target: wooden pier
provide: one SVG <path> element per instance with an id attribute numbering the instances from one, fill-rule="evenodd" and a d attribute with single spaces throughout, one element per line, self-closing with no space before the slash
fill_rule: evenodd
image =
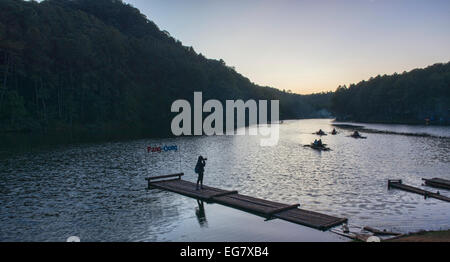
<path id="1" fill-rule="evenodd" d="M 445 201 L 450 202 L 450 198 L 442 195 L 441 196 L 439 192 L 436 193 L 428 191 L 418 188 L 403 184 L 401 180 L 388 180 L 388 189 L 393 188 L 395 188 L 400 189 L 405 191 L 422 195 L 426 198 L 434 198 Z"/>
<path id="2" fill-rule="evenodd" d="M 298 208 L 300 204 L 290 205 L 256 198 L 240 194 L 236 191 L 229 191 L 211 187 L 203 186 L 204 189 L 196 190 L 196 184 L 182 179 L 183 173 L 172 175 L 147 178 L 149 188 L 157 188 L 177 193 L 208 202 L 220 204 L 248 212 L 270 219 L 278 218 L 284 220 L 324 231 L 328 229 L 347 222 L 347 218 L 340 218 Z M 173 178 L 168 180 L 162 180 L 160 179 Z"/>
<path id="3" fill-rule="evenodd" d="M 450 180 L 443 179 L 439 178 L 427 179 L 424 178 L 421 180 L 425 181 L 425 184 L 432 187 L 446 189 L 450 190 Z"/>

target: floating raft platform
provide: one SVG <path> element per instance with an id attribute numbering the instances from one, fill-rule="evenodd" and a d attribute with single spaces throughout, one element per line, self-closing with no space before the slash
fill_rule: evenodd
<path id="1" fill-rule="evenodd" d="M 450 180 L 443 179 L 439 178 L 427 179 L 424 178 L 421 180 L 425 181 L 425 184 L 432 187 L 446 189 L 450 190 Z"/>
<path id="2" fill-rule="evenodd" d="M 401 180 L 388 180 L 388 189 L 393 188 L 395 188 L 400 189 L 405 191 L 422 195 L 426 198 L 434 198 L 445 201 L 450 202 L 450 198 L 442 195 L 441 196 L 439 192 L 436 193 L 428 191 L 418 188 L 403 184 Z"/>
<path id="3" fill-rule="evenodd" d="M 196 190 L 196 184 L 188 181 L 180 179 L 185 174 L 181 173 L 179 174 L 147 178 L 149 188 L 157 188 L 173 192 L 208 202 L 213 203 L 217 203 L 261 216 L 267 219 L 272 219 L 279 218 L 294 223 L 318 229 L 324 231 L 336 226 L 347 222 L 347 218 L 340 218 L 298 208 L 300 204 L 290 205 L 256 198 L 240 194 L 236 191 L 229 191 L 211 187 L 203 186 L 204 189 Z M 161 179 L 173 178 L 166 180 Z"/>
<path id="4" fill-rule="evenodd" d="M 312 144 L 309 145 L 304 145 L 304 147 L 308 147 L 315 150 L 322 151 L 331 151 L 331 149 L 327 147 L 326 148 L 326 144 L 323 144 L 322 148 L 321 146 L 315 146 Z"/>

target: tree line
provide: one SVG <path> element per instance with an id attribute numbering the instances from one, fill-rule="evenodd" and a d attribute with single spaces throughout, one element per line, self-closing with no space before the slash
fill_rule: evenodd
<path id="1" fill-rule="evenodd" d="M 438 124 L 450 124 L 450 62 L 445 64 L 436 64 L 423 69 L 417 69 L 399 74 L 388 75 L 380 76 L 348 86 L 339 86 L 332 96 L 330 108 L 338 120 L 348 120 L 366 122 L 403 123 L 421 124 L 425 123 Z"/>
<path id="2" fill-rule="evenodd" d="M 435 123 L 449 124 L 450 64 L 437 64 L 427 68 L 414 70 L 408 73 L 380 76 L 348 86 L 341 86 L 334 92 L 309 95 L 299 95 L 269 87 L 256 85 L 222 60 L 209 59 L 160 29 L 136 8 L 119 0 L 48 0 L 40 2 L 17 0 L 1 0 L 0 5 L 0 134 L 23 132 L 29 133 L 64 134 L 92 137 L 153 137 L 170 135 L 170 123 L 174 115 L 170 111 L 171 103 L 178 99 L 192 100 L 194 91 L 202 91 L 204 100 L 217 99 L 223 102 L 228 99 L 280 100 L 280 119 L 330 117 L 329 110 L 340 120 L 349 120 L 371 122 L 423 123 L 426 118 Z"/>
<path id="3" fill-rule="evenodd" d="M 119 0 L 48 0 L 40 2 L 17 0 L 1 0 L 0 8 L 0 132 L 69 132 L 73 134 L 123 136 L 167 136 L 170 132 L 170 122 L 173 116 L 170 112 L 171 103 L 177 99 L 192 99 L 194 91 L 202 91 L 205 100 L 216 99 L 223 101 L 227 99 L 279 99 L 281 119 L 322 116 L 329 103 L 332 93 L 326 93 L 309 96 L 296 95 L 273 88 L 256 85 L 220 60 L 208 59 L 191 47 L 185 46 L 166 31 L 162 31 L 136 8 Z"/>

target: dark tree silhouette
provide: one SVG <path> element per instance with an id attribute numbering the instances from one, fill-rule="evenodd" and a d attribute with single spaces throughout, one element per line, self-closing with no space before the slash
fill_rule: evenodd
<path id="1" fill-rule="evenodd" d="M 184 46 L 167 32 L 162 31 L 135 8 L 118 0 L 49 0 L 40 2 L 16 0 L 1 0 L 0 8 L 0 132 L 25 130 L 45 133 L 69 131 L 76 134 L 122 136 L 168 136 L 172 116 L 170 112 L 171 103 L 177 99 L 192 99 L 194 91 L 202 91 L 205 99 L 280 99 L 281 119 L 317 116 L 317 111 L 328 106 L 332 93 L 305 96 L 290 94 L 273 88 L 256 85 L 230 67 L 222 60 L 212 60 L 196 53 L 193 48 Z"/>
<path id="2" fill-rule="evenodd" d="M 450 124 L 450 63 L 438 64 L 422 69 L 417 69 L 399 74 L 379 76 L 372 78 L 368 81 L 363 81 L 357 84 L 353 84 L 348 87 L 344 86 L 338 87 L 331 100 L 331 108 L 338 120 L 351 120 L 365 122 L 410 123 L 418 123 L 423 124 L 427 118 L 431 123 L 442 124 Z"/>

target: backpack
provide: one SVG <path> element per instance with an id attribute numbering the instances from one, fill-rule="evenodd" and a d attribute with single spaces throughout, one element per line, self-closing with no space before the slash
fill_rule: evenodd
<path id="1" fill-rule="evenodd" d="M 198 174 L 199 174 L 200 170 L 200 166 L 197 164 L 195 167 L 195 173 Z"/>

